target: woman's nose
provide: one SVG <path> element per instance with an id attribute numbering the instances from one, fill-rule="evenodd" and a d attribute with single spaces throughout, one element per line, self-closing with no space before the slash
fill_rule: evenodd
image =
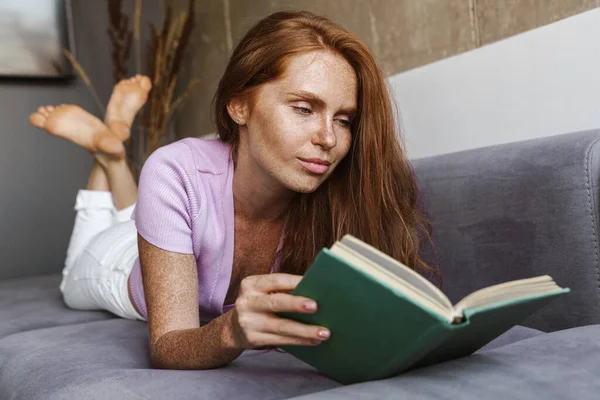
<path id="1" fill-rule="evenodd" d="M 313 140 L 312 141 L 314 145 L 318 145 L 326 149 L 330 149 L 334 147 L 337 143 L 337 139 L 335 134 L 333 125 L 334 123 L 333 119 L 323 118 L 316 132 L 313 136 Z"/>

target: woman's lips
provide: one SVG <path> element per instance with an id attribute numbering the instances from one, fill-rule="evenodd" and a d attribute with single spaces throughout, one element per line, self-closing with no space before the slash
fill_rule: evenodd
<path id="1" fill-rule="evenodd" d="M 323 174 L 328 171 L 328 170 L 330 166 L 328 165 L 312 162 L 307 161 L 299 159 L 298 159 L 302 166 L 303 166 L 310 171 L 317 174 Z"/>

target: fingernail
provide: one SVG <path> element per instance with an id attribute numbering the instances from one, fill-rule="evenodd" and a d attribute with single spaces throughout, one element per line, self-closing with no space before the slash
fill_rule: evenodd
<path id="1" fill-rule="evenodd" d="M 316 306 L 317 307 L 316 303 L 311 301 L 308 301 L 303 303 L 303 307 L 307 310 L 316 310 Z"/>
<path id="2" fill-rule="evenodd" d="M 319 330 L 318 335 L 321 338 L 325 339 L 329 338 L 330 334 L 331 333 L 327 330 Z"/>

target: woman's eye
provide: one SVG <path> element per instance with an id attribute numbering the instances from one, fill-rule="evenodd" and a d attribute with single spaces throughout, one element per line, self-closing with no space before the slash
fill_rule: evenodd
<path id="1" fill-rule="evenodd" d="M 337 121 L 343 126 L 349 128 L 351 127 L 351 122 L 348 120 L 341 119 Z"/>
<path id="2" fill-rule="evenodd" d="M 304 107 L 293 107 L 296 111 L 300 113 L 305 115 L 309 115 L 311 112 L 312 111 L 308 108 Z"/>

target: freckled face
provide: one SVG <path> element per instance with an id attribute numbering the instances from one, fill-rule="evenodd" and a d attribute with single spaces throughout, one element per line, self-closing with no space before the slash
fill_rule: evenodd
<path id="1" fill-rule="evenodd" d="M 348 152 L 351 144 L 351 132 L 350 125 L 356 109 L 357 95 L 357 81 L 355 72 L 345 59 L 338 55 L 324 51 L 315 51 L 294 56 L 289 62 L 286 72 L 280 79 L 262 85 L 257 91 L 255 105 L 241 131 L 242 139 L 239 146 L 247 146 L 248 153 L 255 165 L 253 169 L 265 177 L 293 191 L 307 193 L 315 191 L 331 174 Z"/>

